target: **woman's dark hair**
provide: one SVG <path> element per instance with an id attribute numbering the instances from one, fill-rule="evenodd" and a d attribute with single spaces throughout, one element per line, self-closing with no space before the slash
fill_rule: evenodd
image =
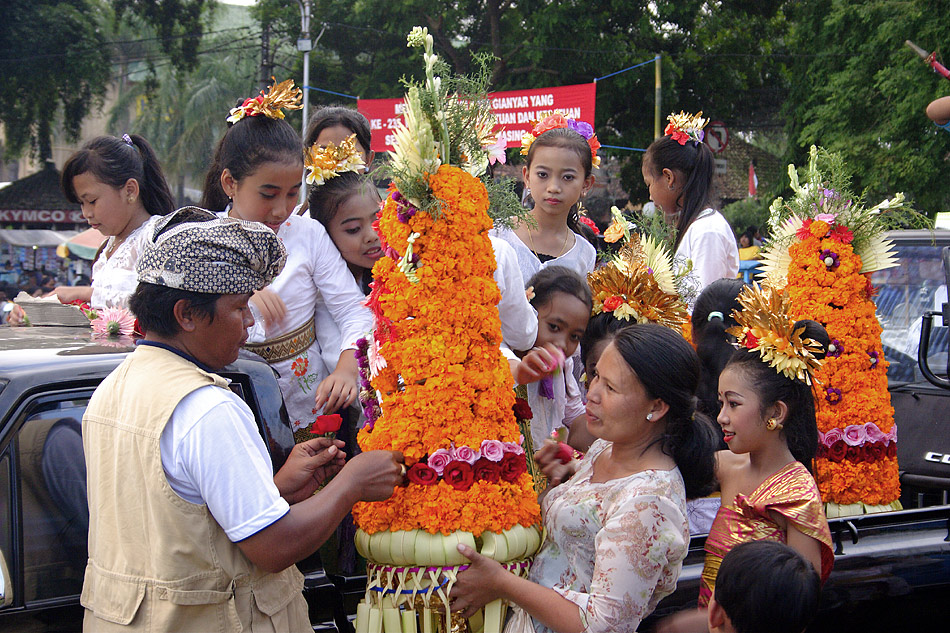
<path id="1" fill-rule="evenodd" d="M 619 330 L 611 341 L 651 398 L 658 398 L 667 404 L 669 409 L 664 418 L 666 425 L 661 441 L 663 452 L 673 458 L 683 477 L 688 499 L 707 495 L 714 487 L 714 455 L 716 440 L 713 423 L 701 413 L 697 413 L 695 393 L 700 373 L 700 362 L 694 350 L 679 333 L 658 324 L 648 323 L 631 325 Z"/>
<path id="2" fill-rule="evenodd" d="M 310 147 L 315 144 L 321 132 L 325 129 L 340 126 L 347 128 L 356 135 L 356 140 L 366 152 L 371 151 L 371 128 L 369 122 L 364 115 L 353 109 L 341 106 L 326 106 L 316 110 L 310 118 L 307 127 L 305 137 L 305 147 Z"/>
<path id="3" fill-rule="evenodd" d="M 535 309 L 539 309 L 550 301 L 555 293 L 559 292 L 574 296 L 586 305 L 589 309 L 593 309 L 592 296 L 590 288 L 584 279 L 571 269 L 561 266 L 548 266 L 540 270 L 529 279 L 527 286 L 533 288 L 534 296 L 529 302 Z"/>
<path id="4" fill-rule="evenodd" d="M 139 193 L 144 207 L 150 215 L 166 215 L 175 209 L 174 200 L 154 151 L 143 137 L 130 134 L 131 145 L 123 139 L 110 136 L 100 136 L 92 139 L 86 143 L 65 162 L 61 178 L 61 186 L 67 200 L 80 205 L 73 183 L 75 177 L 87 172 L 93 174 L 97 180 L 115 188 L 123 187 L 129 179 L 135 179 L 139 186 Z"/>
<path id="5" fill-rule="evenodd" d="M 584 136 L 571 128 L 554 128 L 543 133 L 534 140 L 530 146 L 527 154 L 526 163 L 529 170 L 533 161 L 535 150 L 539 147 L 556 147 L 568 149 L 576 153 L 580 159 L 584 172 L 584 179 L 590 177 L 593 167 L 593 159 L 590 146 Z M 595 236 L 589 228 L 579 222 L 578 206 L 575 202 L 568 213 L 567 224 L 572 231 L 591 241 Z"/>
<path id="6" fill-rule="evenodd" d="M 820 577 L 813 565 L 794 549 L 781 542 L 765 540 L 744 542 L 731 549 L 722 560 L 716 579 L 714 598 L 729 618 L 736 633 L 759 633 L 766 631 L 777 633 L 800 633 L 806 629 L 817 613 L 820 595 Z"/>
<path id="7" fill-rule="evenodd" d="M 151 283 L 139 282 L 129 301 L 129 308 L 137 319 L 143 333 L 154 333 L 164 337 L 176 336 L 181 330 L 174 314 L 174 306 L 180 300 L 186 300 L 197 315 L 205 316 L 209 321 L 213 321 L 216 313 L 216 302 L 223 295 L 217 294 L 193 292 Z"/>
<path id="8" fill-rule="evenodd" d="M 760 409 L 763 417 L 768 409 L 780 401 L 784 403 L 788 410 L 782 429 L 788 447 L 794 458 L 810 470 L 818 447 L 818 431 L 812 387 L 799 380 L 790 379 L 762 360 L 758 351 L 741 348 L 735 351 L 726 368 L 734 368 L 741 371 L 760 401 Z M 801 338 L 811 338 L 820 344 L 823 351 L 815 356 L 824 358 L 830 339 L 824 327 L 815 321 L 806 319 L 795 322 L 793 329 L 805 328 Z"/>
<path id="9" fill-rule="evenodd" d="M 581 359 L 586 371 L 588 356 L 591 350 L 600 342 L 612 338 L 613 334 L 624 327 L 630 325 L 629 321 L 617 319 L 612 313 L 607 312 L 603 312 L 592 317 L 589 321 L 579 345 L 581 354 Z"/>
<path id="10" fill-rule="evenodd" d="M 271 119 L 263 115 L 246 116 L 233 124 L 229 124 L 229 128 L 216 147 L 211 166 L 207 173 L 200 206 L 213 211 L 223 211 L 230 201 L 219 182 L 224 169 L 228 169 L 235 180 L 240 181 L 254 173 L 257 168 L 266 163 L 303 164 L 303 148 L 298 133 L 284 120 Z M 238 107 L 244 100 L 239 100 Z"/>
<path id="11" fill-rule="evenodd" d="M 364 191 L 370 192 L 376 200 L 380 200 L 379 193 L 372 181 L 365 176 L 354 172 L 344 172 L 338 176 L 325 181 L 323 185 L 316 186 L 311 185 L 308 195 L 308 202 L 310 216 L 328 228 L 330 223 L 341 206 L 351 197 Z"/>
<path id="12" fill-rule="evenodd" d="M 659 176 L 664 168 L 680 172 L 685 178 L 685 183 L 677 199 L 677 205 L 680 213 L 676 226 L 676 236 L 673 248 L 674 253 L 679 245 L 688 227 L 703 210 L 708 207 L 712 198 L 712 189 L 714 170 L 714 161 L 712 153 L 707 144 L 688 141 L 682 146 L 670 136 L 664 136 L 652 142 L 648 147 L 643 159 L 644 163 L 655 177 Z M 668 213 L 673 210 L 664 210 Z"/>
<path id="13" fill-rule="evenodd" d="M 697 391 L 699 410 L 713 418 L 717 416 L 719 411 L 718 398 L 718 383 L 720 374 L 735 352 L 735 338 L 725 331 L 737 325 L 732 312 L 742 310 L 738 300 L 738 295 L 745 286 L 741 279 L 721 279 L 715 281 L 705 288 L 696 299 L 691 317 L 692 339 L 701 362 L 702 373 Z"/>

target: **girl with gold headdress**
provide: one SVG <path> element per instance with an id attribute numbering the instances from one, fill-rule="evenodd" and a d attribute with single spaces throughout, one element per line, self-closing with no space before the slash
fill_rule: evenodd
<path id="1" fill-rule="evenodd" d="M 300 90 L 289 80 L 272 86 L 266 94 L 245 100 L 230 111 L 228 131 L 219 143 L 206 182 L 202 206 L 245 220 L 262 222 L 278 235 L 288 252 L 288 264 L 272 284 L 252 297 L 251 304 L 256 322 L 249 334 L 248 348 L 262 356 L 279 371 L 279 382 L 294 431 L 306 437 L 318 413 L 331 413 L 354 402 L 357 392 L 356 340 L 372 327 L 372 314 L 361 304 L 364 296 L 321 223 L 292 213 L 297 202 L 303 168 L 303 150 L 300 137 L 284 119 L 283 109 L 300 109 Z M 340 348 L 333 351 L 339 359 L 333 372 L 327 371 L 316 336 L 315 313 L 318 300 L 324 301 L 342 334 Z M 326 163 L 324 174 L 334 171 L 341 173 L 363 163 L 357 156 L 344 165 Z"/>
<path id="2" fill-rule="evenodd" d="M 722 278 L 735 278 L 738 272 L 739 262 L 738 249 L 733 232 L 727 220 L 711 206 L 714 165 L 712 152 L 704 141 L 704 128 L 708 120 L 703 118 L 701 112 L 694 116 L 682 113 L 670 116 L 665 135 L 657 139 L 648 147 L 643 159 L 642 174 L 650 193 L 650 198 L 663 212 L 668 222 L 675 226 L 674 257 L 679 262 L 691 262 L 691 275 L 694 286 L 694 296 L 715 280 Z"/>

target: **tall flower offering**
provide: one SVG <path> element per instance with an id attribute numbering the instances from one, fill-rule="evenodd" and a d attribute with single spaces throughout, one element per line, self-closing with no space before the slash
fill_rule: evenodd
<path id="1" fill-rule="evenodd" d="M 363 378 L 360 399 L 370 421 L 358 435 L 361 448 L 401 450 L 407 467 L 407 481 L 388 501 L 358 504 L 353 511 L 358 525 L 357 548 L 368 560 L 368 591 L 357 615 L 357 631 L 434 631 L 439 617 L 447 628 L 466 624 L 449 613 L 448 596 L 457 574 L 469 562 L 456 551 L 461 542 L 506 565 L 515 574 L 526 574 L 530 558 L 540 545 L 540 515 L 513 411 L 513 379 L 500 350 L 499 291 L 493 279 L 495 260 L 487 232 L 492 227 L 488 204 L 503 215 L 519 203 L 477 177 L 487 166 L 497 140 L 494 118 L 484 97 L 486 74 L 475 78 L 451 77 L 433 51 L 432 36 L 417 26 L 409 36 L 409 45 L 424 48 L 426 82 L 409 84 L 405 102 L 405 122 L 397 131 L 391 167 L 393 183 L 377 224 L 386 255 L 375 264 L 373 290 L 368 301 L 377 321 L 375 331 L 357 349 Z M 473 631 L 501 631 L 505 606 L 496 601 L 467 622 Z"/>
<path id="2" fill-rule="evenodd" d="M 788 167 L 794 196 L 788 201 L 779 198 L 772 203 L 770 222 L 773 239 L 764 255 L 766 282 L 777 287 L 786 286 L 791 302 L 791 314 L 795 319 L 810 318 L 823 324 L 832 340 L 823 366 L 814 374 L 819 442 L 815 473 L 828 518 L 896 509 L 900 509 L 894 410 L 891 406 L 881 339 L 882 328 L 876 316 L 869 273 L 898 265 L 883 231 L 914 213 L 906 209 L 902 193 L 869 209 L 849 193 L 849 182 L 840 156 L 812 147 L 802 182 L 793 164 Z"/>

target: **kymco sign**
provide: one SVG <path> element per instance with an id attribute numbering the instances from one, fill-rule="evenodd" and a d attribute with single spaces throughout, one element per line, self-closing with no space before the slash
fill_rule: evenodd
<path id="1" fill-rule="evenodd" d="M 569 117 L 593 123 L 595 113 L 596 83 L 525 90 L 488 93 L 488 97 L 509 148 L 520 146 L 522 135 L 530 130 L 532 121 L 538 119 L 539 115 L 557 109 Z M 394 128 L 402 119 L 403 99 L 358 99 L 358 109 L 370 122 L 372 133 L 372 150 L 377 151 L 391 151 L 394 138 Z"/>

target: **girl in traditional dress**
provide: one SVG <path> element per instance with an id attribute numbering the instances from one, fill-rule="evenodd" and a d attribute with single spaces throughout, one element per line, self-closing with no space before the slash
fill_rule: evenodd
<path id="1" fill-rule="evenodd" d="M 54 292 L 63 304 L 81 300 L 98 309 L 109 307 L 127 308 L 129 298 L 137 286 L 135 266 L 154 217 L 168 214 L 174 210 L 174 201 L 154 151 L 142 136 L 124 134 L 121 138 L 102 136 L 90 140 L 67 160 L 62 173 L 62 187 L 68 200 L 82 206 L 83 216 L 92 227 L 108 237 L 93 266 L 91 286 L 57 287 Z"/>
<path id="2" fill-rule="evenodd" d="M 600 164 L 596 152 L 600 146 L 590 124 L 565 118 L 562 114 L 554 114 L 545 118 L 523 139 L 522 152 L 527 155 L 527 162 L 523 170 L 524 183 L 530 190 L 535 205 L 530 212 L 534 224 L 522 222 L 515 229 L 495 228 L 492 233 L 510 243 L 516 251 L 523 278 L 527 280 L 544 267 L 556 265 L 568 268 L 583 276 L 594 269 L 597 251 L 583 236 L 578 213 L 578 203 L 594 184 L 593 168 Z"/>
<path id="3" fill-rule="evenodd" d="M 714 162 L 711 150 L 703 141 L 705 121 L 700 114 L 694 116 L 682 114 L 671 115 L 664 136 L 657 139 L 648 147 L 642 162 L 642 175 L 649 190 L 651 200 L 662 210 L 668 222 L 675 226 L 674 256 L 683 266 L 688 259 L 692 266 L 691 274 L 696 294 L 719 278 L 736 278 L 739 268 L 738 249 L 733 232 L 727 220 L 711 206 Z"/>
<path id="4" fill-rule="evenodd" d="M 202 204 L 216 211 L 227 207 L 228 216 L 264 223 L 276 233 L 288 251 L 288 261 L 282 273 L 268 287 L 252 296 L 251 303 L 256 322 L 249 333 L 248 348 L 260 354 L 277 369 L 282 393 L 295 431 L 306 430 L 319 412 L 331 413 L 353 402 L 357 393 L 356 340 L 372 327 L 371 312 L 360 304 L 364 297 L 323 226 L 310 218 L 291 214 L 297 201 L 303 168 L 302 144 L 298 135 L 282 117 L 281 108 L 299 108 L 300 91 L 288 80 L 231 110 L 229 130 L 218 144 L 207 178 Z M 329 373 L 323 360 L 315 329 L 315 312 L 318 299 L 324 301 L 341 334 L 335 369 Z"/>
<path id="5" fill-rule="evenodd" d="M 505 629 L 507 633 L 568 631 L 598 633 L 632 633 L 662 598 L 673 591 L 689 544 L 685 498 L 704 494 L 712 485 L 713 469 L 712 432 L 694 420 L 694 394 L 700 367 L 694 351 L 679 333 L 657 324 L 636 324 L 619 331 L 611 340 L 598 361 L 588 394 L 587 419 L 589 430 L 598 437 L 569 481 L 552 489 L 542 501 L 542 515 L 548 537 L 534 560 L 528 580 L 518 577 L 464 545 L 458 549 L 472 561 L 470 568 L 460 574 L 452 592 L 452 609 L 466 617 L 491 600 L 502 597 L 517 606 Z"/>

